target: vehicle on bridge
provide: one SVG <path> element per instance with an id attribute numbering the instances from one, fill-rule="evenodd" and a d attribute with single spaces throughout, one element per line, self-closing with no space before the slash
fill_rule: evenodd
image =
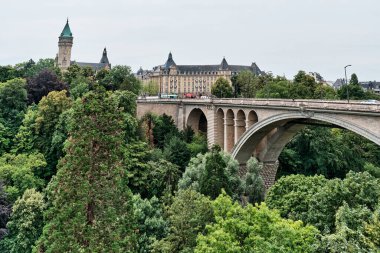
<path id="1" fill-rule="evenodd" d="M 161 93 L 160 96 L 160 98 L 164 98 L 177 99 L 178 98 L 178 94 L 171 94 Z"/>
<path id="2" fill-rule="evenodd" d="M 197 96 L 193 93 L 185 93 L 184 96 L 184 98 L 194 98 Z"/>
<path id="3" fill-rule="evenodd" d="M 380 105 L 380 102 L 374 99 L 370 99 L 370 100 L 361 101 L 362 104 L 378 104 L 379 103 Z"/>

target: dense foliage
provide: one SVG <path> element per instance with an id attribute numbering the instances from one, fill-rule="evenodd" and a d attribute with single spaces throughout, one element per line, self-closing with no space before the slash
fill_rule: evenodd
<path id="1" fill-rule="evenodd" d="M 371 236 L 377 233 L 378 218 L 378 209 L 380 197 L 380 181 L 366 172 L 360 173 L 349 172 L 344 180 L 336 179 L 328 180 L 321 176 L 308 177 L 303 175 L 295 175 L 282 178 L 269 190 L 266 200 L 269 207 L 279 210 L 283 217 L 294 219 L 299 219 L 318 228 L 323 235 L 322 240 L 323 252 L 355 252 L 360 249 L 364 252 L 374 252 L 380 249 L 376 241 L 371 240 Z"/>
<path id="2" fill-rule="evenodd" d="M 228 80 L 222 77 L 221 77 L 217 79 L 213 85 L 212 84 L 211 91 L 212 95 L 213 95 L 219 98 L 229 98 L 233 96 L 233 90 Z"/>
<path id="3" fill-rule="evenodd" d="M 216 222 L 206 227 L 207 231 L 205 235 L 199 234 L 197 240 L 197 244 L 195 252 L 257 252 L 268 253 L 287 252 L 291 253 L 300 252 L 315 252 L 319 245 L 318 237 L 319 232 L 315 227 L 308 225 L 305 226 L 301 221 L 294 221 L 281 218 L 278 212 L 269 209 L 264 203 L 260 205 L 253 206 L 249 203 L 246 207 L 242 207 L 239 203 L 233 203 L 230 197 L 224 193 L 217 198 L 212 204 Z"/>
<path id="4" fill-rule="evenodd" d="M 216 146 L 208 150 L 207 133 L 195 132 L 189 126 L 182 130 L 177 129 L 174 119 L 166 114 L 160 115 L 149 113 L 137 120 L 136 98 L 144 93 L 157 94 L 157 86 L 151 83 L 144 90 L 127 65 L 97 71 L 73 64 L 63 73 L 55 67 L 53 59 L 41 59 L 36 63 L 32 60 L 12 66 L 0 66 L 0 252 L 168 252 L 361 252 L 378 252 L 380 245 L 380 181 L 380 150 L 377 145 L 345 130 L 316 127 L 306 127 L 287 145 L 280 157 L 279 181 L 268 191 L 264 188 L 263 165 L 253 157 L 242 167 L 229 155 Z M 301 71 L 291 81 L 268 74 L 257 76 L 248 71 L 232 77 L 232 85 L 224 78 L 218 79 L 213 87 L 213 94 L 218 97 L 246 97 L 346 99 L 345 88 L 349 89 L 350 99 L 377 99 L 374 93 L 361 91 L 356 74 L 352 76 L 349 85 L 336 91 Z"/>

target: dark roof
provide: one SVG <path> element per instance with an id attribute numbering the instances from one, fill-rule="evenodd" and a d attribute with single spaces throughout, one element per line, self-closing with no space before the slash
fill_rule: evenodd
<path id="1" fill-rule="evenodd" d="M 181 72 L 214 72 L 219 71 L 221 70 L 221 66 L 222 65 L 176 65 L 176 68 Z M 262 72 L 258 67 L 238 65 L 228 65 L 228 69 L 222 69 L 223 70 L 229 70 L 232 72 L 250 71 L 257 75 L 263 74 L 262 73 Z"/>
<path id="2" fill-rule="evenodd" d="M 110 64 L 104 63 L 92 63 L 80 62 L 72 61 L 71 64 L 76 64 L 81 67 L 90 67 L 94 70 L 96 71 L 104 68 L 108 66 L 109 68 L 110 66 Z"/>
<path id="3" fill-rule="evenodd" d="M 156 70 L 160 68 L 166 69 L 166 70 L 170 68 L 171 66 L 175 66 L 180 73 L 185 72 L 214 72 L 222 70 L 229 70 L 232 72 L 250 71 L 257 75 L 259 75 L 263 74 L 263 73 L 256 64 L 257 63 L 252 63 L 251 66 L 237 65 L 229 65 L 224 56 L 221 63 L 217 65 L 176 65 L 176 64 L 173 59 L 171 51 L 165 64 L 163 65 L 154 67 L 153 69 Z"/>
<path id="4" fill-rule="evenodd" d="M 143 75 L 144 71 L 141 66 L 139 70 L 138 70 L 136 74 L 139 75 Z"/>
<path id="5" fill-rule="evenodd" d="M 60 36 L 61 37 L 72 37 L 72 33 L 68 22 L 68 18 L 65 26 Z"/>
<path id="6" fill-rule="evenodd" d="M 169 68 L 174 65 L 174 66 L 176 65 L 172 57 L 172 53 L 170 52 L 167 60 L 165 64 L 164 63 L 164 68 L 168 69 Z"/>
<path id="7" fill-rule="evenodd" d="M 223 70 L 228 70 L 229 68 L 228 69 L 229 66 L 224 56 L 223 59 L 220 65 L 220 69 Z"/>
<path id="8" fill-rule="evenodd" d="M 106 48 L 104 48 L 101 60 L 100 59 L 100 63 L 109 64 L 109 61 L 107 56 L 107 52 Z"/>
<path id="9" fill-rule="evenodd" d="M 380 87 L 380 82 L 372 81 L 368 81 L 366 82 L 359 82 L 359 83 L 363 88 L 368 89 L 379 89 Z"/>

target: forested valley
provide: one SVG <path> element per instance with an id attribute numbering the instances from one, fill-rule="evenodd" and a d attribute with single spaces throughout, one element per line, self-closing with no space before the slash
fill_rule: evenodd
<path id="1" fill-rule="evenodd" d="M 116 66 L 109 70 L 98 71 L 73 65 L 64 73 L 55 67 L 53 59 L 42 59 L 37 62 L 30 61 L 12 66 L 0 66 L 0 252 L 24 253 L 73 252 L 125 252 L 180 253 L 201 252 L 304 252 L 380 252 L 380 148 L 375 144 L 347 130 L 314 126 L 309 126 L 298 133 L 282 152 L 276 183 L 266 191 L 261 173 L 263 166 L 254 158 L 249 159 L 245 175 L 241 175 L 238 162 L 218 146 L 208 147 L 205 134 L 194 132 L 190 127 L 179 132 L 170 116 L 147 113 L 141 120 L 136 117 L 136 100 L 143 88 L 128 66 Z M 301 71 L 291 81 L 269 75 L 257 77 L 243 72 L 233 80 L 233 89 L 218 79 L 213 88 L 213 93 L 232 97 L 345 99 L 346 89 L 350 89 L 353 99 L 377 98 L 375 94 L 361 91 L 355 74 L 349 84 L 336 91 L 320 84 Z"/>

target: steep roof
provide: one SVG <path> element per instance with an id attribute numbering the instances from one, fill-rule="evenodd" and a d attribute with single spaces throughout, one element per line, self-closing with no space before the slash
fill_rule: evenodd
<path id="1" fill-rule="evenodd" d="M 229 66 L 224 56 L 223 59 L 220 65 L 220 69 L 223 70 L 227 70 Z"/>
<path id="2" fill-rule="evenodd" d="M 60 36 L 61 37 L 72 37 L 72 33 L 69 25 L 68 18 L 65 26 Z"/>
<path id="3" fill-rule="evenodd" d="M 107 56 L 107 52 L 106 48 L 104 48 L 101 60 L 100 59 L 100 63 L 109 64 L 109 61 Z"/>
<path id="4" fill-rule="evenodd" d="M 173 59 L 172 57 L 172 53 L 170 52 L 167 60 L 165 64 L 164 63 L 164 68 L 168 68 L 167 69 L 174 65 L 176 65 L 176 64 Z"/>

